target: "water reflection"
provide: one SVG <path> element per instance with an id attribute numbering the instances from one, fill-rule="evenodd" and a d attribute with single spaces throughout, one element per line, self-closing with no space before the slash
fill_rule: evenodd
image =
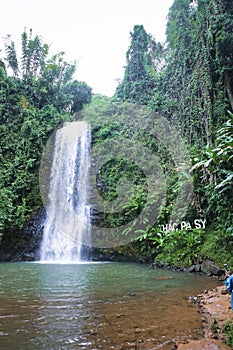
<path id="1" fill-rule="evenodd" d="M 2 284 L 0 294 L 1 333 L 0 344 L 1 349 L 47 350 L 54 349 L 84 349 L 88 350 L 101 349 L 151 349 L 161 344 L 165 344 L 175 337 L 181 337 L 189 334 L 193 337 L 198 337 L 201 321 L 194 304 L 187 303 L 188 296 L 196 294 L 206 289 L 215 287 L 217 283 L 210 279 L 162 270 L 152 270 L 140 265 L 118 263 L 100 264 L 64 265 L 21 264 L 0 264 L 0 270 Z"/>

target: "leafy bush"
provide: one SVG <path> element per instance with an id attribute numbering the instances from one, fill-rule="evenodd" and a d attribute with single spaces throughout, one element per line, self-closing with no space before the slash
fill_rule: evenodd
<path id="1" fill-rule="evenodd" d="M 168 264 L 181 265 L 189 266 L 191 264 L 198 261 L 199 255 L 201 251 L 202 244 L 204 235 L 204 231 L 195 229 L 191 230 L 180 230 L 169 232 L 162 232 L 154 228 L 147 233 L 142 234 L 139 238 L 139 241 L 141 241 L 141 249 L 142 253 L 149 255 Z"/>
<path id="2" fill-rule="evenodd" d="M 225 333 L 227 337 L 226 339 L 226 343 L 233 348 L 233 324 L 231 320 L 230 320 L 228 321 L 227 321 L 225 325 L 224 325 L 222 329 L 223 333 Z"/>

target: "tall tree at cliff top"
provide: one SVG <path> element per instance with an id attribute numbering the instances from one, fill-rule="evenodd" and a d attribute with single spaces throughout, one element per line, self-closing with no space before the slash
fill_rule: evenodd
<path id="1" fill-rule="evenodd" d="M 229 118 L 228 111 L 232 111 L 233 103 L 233 2 L 229 0 L 174 0 L 168 14 L 167 31 L 167 41 L 163 47 L 155 44 L 152 49 L 148 51 L 151 44 L 150 38 L 141 26 L 135 26 L 134 31 L 131 35 L 131 43 L 127 55 L 127 64 L 124 78 L 116 93 L 119 98 L 150 105 L 152 109 L 166 117 L 180 132 L 184 138 L 192 147 L 192 158 L 201 161 L 203 156 L 202 151 L 208 144 L 208 149 L 215 149 L 218 131 Z M 146 86 L 144 78 L 149 72 L 154 84 Z M 205 186 L 200 191 L 202 198 L 211 198 Z M 209 202 L 204 201 L 200 208 L 209 207 Z M 225 176 L 220 176 L 216 181 L 221 184 Z M 138 45 L 138 37 L 146 43 Z M 152 59 L 148 61 L 148 52 L 152 54 Z M 211 213 L 215 212 L 215 202 Z M 203 180 L 199 178 L 198 187 Z M 145 54 L 136 55 L 138 51 Z M 138 94 L 135 94 L 135 85 L 137 89 Z M 216 187 L 212 184 L 211 191 Z M 140 71 L 138 67 L 144 67 Z"/>
<path id="2" fill-rule="evenodd" d="M 75 63 L 67 63 L 64 59 L 64 53 L 60 53 L 48 58 L 48 45 L 44 44 L 39 36 L 32 37 L 32 31 L 28 34 L 24 31 L 21 37 L 22 48 L 21 59 L 18 58 L 14 43 L 8 35 L 4 43 L 6 55 L 0 58 L 0 173 L 0 238 L 1 233 L 22 227 L 35 208 L 41 205 L 38 181 L 38 171 L 43 147 L 54 128 L 58 127 L 64 120 L 69 120 L 71 114 L 81 109 L 83 104 L 91 102 L 91 88 L 84 83 L 74 79 Z"/>
<path id="3" fill-rule="evenodd" d="M 116 93 L 117 97 L 124 101 L 136 102 L 140 104 L 146 104 L 152 98 L 156 84 L 155 70 L 154 69 L 157 51 L 158 53 L 162 48 L 161 44 L 155 42 L 151 35 L 147 34 L 143 26 L 141 25 L 135 25 L 132 32 L 130 34 L 131 38 L 131 42 L 126 55 L 126 66 L 123 80 L 117 88 Z"/>
<path id="4" fill-rule="evenodd" d="M 211 144 L 215 135 L 215 131 L 221 123 L 219 118 L 227 114 L 227 110 L 232 110 L 233 106 L 233 6 L 232 0 L 175 0 L 168 13 L 167 34 L 167 43 L 163 46 L 154 40 L 141 25 L 136 25 L 131 35 L 131 42 L 126 55 L 126 64 L 124 78 L 116 91 L 116 96 L 121 99 L 142 104 L 150 104 L 153 109 L 162 114 L 178 127 L 180 131 L 186 138 L 191 145 L 197 144 L 203 146 L 207 143 Z"/>
<path id="5" fill-rule="evenodd" d="M 228 0 L 199 0 L 195 1 L 185 0 L 175 0 L 168 14 L 166 64 L 161 73 L 159 87 L 152 101 L 153 108 L 162 113 L 176 125 L 191 144 L 198 144 L 204 146 L 206 142 L 211 144 L 215 134 L 216 128 L 220 125 L 219 117 L 225 115 L 232 106 L 233 46 L 233 25 L 232 2 Z"/>

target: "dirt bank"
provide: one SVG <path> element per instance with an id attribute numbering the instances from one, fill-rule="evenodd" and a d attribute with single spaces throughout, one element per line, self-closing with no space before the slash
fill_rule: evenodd
<path id="1" fill-rule="evenodd" d="M 179 350 L 228 350 L 232 348 L 224 344 L 225 335 L 222 332 L 222 326 L 229 320 L 233 320 L 233 312 L 230 306 L 230 295 L 226 293 L 226 289 L 225 285 L 218 287 L 211 291 L 206 292 L 202 294 L 198 295 L 199 312 L 200 312 L 202 316 L 203 326 L 203 339 L 197 340 L 193 340 L 185 344 L 177 344 Z"/>

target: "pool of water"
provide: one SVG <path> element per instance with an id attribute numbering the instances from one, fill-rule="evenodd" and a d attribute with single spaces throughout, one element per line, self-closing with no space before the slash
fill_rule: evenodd
<path id="1" fill-rule="evenodd" d="M 199 336 L 201 327 L 201 317 L 197 311 L 197 305 L 188 301 L 189 297 L 216 286 L 217 282 L 210 278 L 178 272 L 174 272 L 160 269 L 150 269 L 143 265 L 131 263 L 102 263 L 68 264 L 2 263 L 0 267 L 0 349 L 5 350 L 63 350 L 82 349 L 89 350 L 102 349 L 106 350 L 115 349 L 164 349 L 171 339 L 180 338 L 188 336 L 195 338 Z"/>

